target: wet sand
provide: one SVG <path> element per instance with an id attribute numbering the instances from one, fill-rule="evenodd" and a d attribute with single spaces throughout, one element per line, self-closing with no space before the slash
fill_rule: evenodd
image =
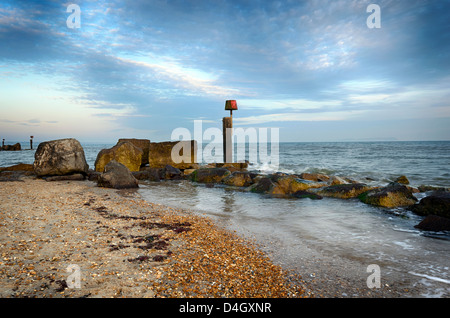
<path id="1" fill-rule="evenodd" d="M 57 298 L 66 297 L 132 297 L 136 298 L 185 297 L 224 297 L 229 298 L 252 297 L 291 298 L 314 296 L 313 290 L 305 289 L 305 284 L 301 277 L 273 264 L 269 258 L 248 240 L 215 225 L 212 220 L 181 209 L 176 209 L 143 201 L 135 190 L 119 190 L 100 188 L 90 181 L 65 181 L 49 182 L 29 176 L 22 175 L 7 182 L 0 182 L 0 298 L 19 297 Z"/>

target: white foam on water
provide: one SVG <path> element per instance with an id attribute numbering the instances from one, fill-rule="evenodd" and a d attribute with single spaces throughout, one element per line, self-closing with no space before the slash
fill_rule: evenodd
<path id="1" fill-rule="evenodd" d="M 426 278 L 430 280 L 436 281 L 448 284 L 450 284 L 450 280 L 445 279 L 428 275 L 424 274 L 421 274 L 413 272 L 410 271 L 409 274 L 417 276 Z"/>

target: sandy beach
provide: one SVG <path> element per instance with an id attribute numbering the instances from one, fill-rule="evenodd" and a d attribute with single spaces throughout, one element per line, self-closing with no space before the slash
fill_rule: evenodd
<path id="1" fill-rule="evenodd" d="M 116 190 L 97 187 L 96 183 L 88 181 L 67 181 L 49 182 L 30 176 L 22 176 L 14 181 L 0 183 L 1 194 L 0 233 L 0 297 L 36 297 L 40 298 L 81 297 L 173 297 L 253 297 L 290 298 L 311 296 L 311 291 L 306 291 L 300 276 L 291 274 L 272 264 L 267 256 L 250 243 L 231 232 L 218 227 L 210 220 L 188 212 L 146 202 L 140 198 L 135 190 Z"/>

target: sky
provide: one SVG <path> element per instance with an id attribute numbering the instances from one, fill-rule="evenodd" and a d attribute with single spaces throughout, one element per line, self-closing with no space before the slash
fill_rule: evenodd
<path id="1" fill-rule="evenodd" d="M 350 0 L 278 1 L 258 0 L 238 1 L 218 0 L 48 1 L 0 1 L 0 139 L 26 141 L 32 134 L 37 142 L 70 137 L 86 142 L 115 142 L 120 138 L 145 138 L 156 142 L 170 140 L 174 129 L 182 127 L 194 132 L 194 120 L 202 120 L 203 128 L 222 127 L 222 117 L 230 115 L 225 109 L 225 100 L 236 99 L 239 109 L 233 113 L 233 127 L 252 128 L 278 128 L 281 141 L 450 140 L 450 0 Z M 72 28 L 76 11 L 67 10 L 72 3 L 79 6 L 79 28 Z M 369 4 L 378 4 L 380 15 L 374 16 L 375 11 L 366 12 Z M 370 28 L 367 20 L 380 22 L 379 28 Z"/>

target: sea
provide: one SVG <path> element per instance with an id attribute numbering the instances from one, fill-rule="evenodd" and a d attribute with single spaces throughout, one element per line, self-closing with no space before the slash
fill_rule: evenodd
<path id="1" fill-rule="evenodd" d="M 282 267 L 300 274 L 302 278 L 323 296 L 338 297 L 365 297 L 370 294 L 386 297 L 411 297 L 450 298 L 450 232 L 423 232 L 415 227 L 423 218 L 403 208 L 389 209 L 376 207 L 364 204 L 355 199 L 346 200 L 330 198 L 320 200 L 302 199 L 281 199 L 220 186 L 209 187 L 184 180 L 179 181 L 141 182 L 138 192 L 144 199 L 154 203 L 183 209 L 209 217 L 222 226 L 254 242 Z M 314 142 L 280 143 L 278 147 L 278 162 L 250 162 L 249 169 L 262 173 L 282 172 L 296 174 L 306 172 L 340 176 L 373 185 L 385 185 L 402 175 L 406 176 L 414 188 L 423 185 L 450 188 L 450 141 L 437 141 L 391 142 Z M 21 163 L 33 163 L 35 149 L 15 152 L 0 151 L 0 167 Z M 82 143 L 89 166 L 93 168 L 97 154 L 101 149 L 109 148 L 115 144 Z M 23 141 L 22 148 L 29 149 L 29 143 Z M 416 193 L 418 200 L 428 193 Z M 214 158 L 202 156 L 205 163 Z M 247 145 L 240 145 L 247 150 L 251 148 Z M 327 286 L 334 286 L 331 291 Z"/>

